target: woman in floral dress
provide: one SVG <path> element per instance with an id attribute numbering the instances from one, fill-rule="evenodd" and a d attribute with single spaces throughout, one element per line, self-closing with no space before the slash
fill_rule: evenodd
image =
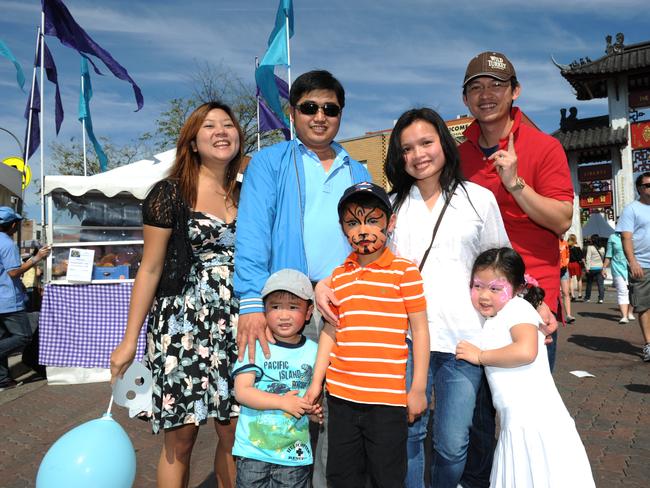
<path id="1" fill-rule="evenodd" d="M 164 431 L 164 443 L 159 461 L 157 478 L 159 487 L 186 487 L 189 480 L 189 461 L 199 426 L 212 416 L 219 441 L 215 456 L 215 470 L 218 486 L 234 487 L 235 471 L 231 453 L 236 422 L 231 366 L 237 357 L 235 337 L 239 305 L 232 292 L 232 282 L 235 226 L 239 188 L 236 178 L 240 168 L 243 136 L 237 120 L 229 107 L 216 101 L 200 105 L 189 117 L 180 132 L 175 162 L 168 177 L 154 185 L 143 205 L 144 241 L 143 258 L 135 280 L 125 335 L 111 357 L 112 379 L 123 374 L 134 359 L 137 341 L 145 317 L 149 312 L 147 365 L 153 372 L 153 407 L 149 415 L 154 433 Z"/>

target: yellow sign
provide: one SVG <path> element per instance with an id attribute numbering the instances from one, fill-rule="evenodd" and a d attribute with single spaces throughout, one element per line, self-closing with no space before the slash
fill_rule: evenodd
<path id="1" fill-rule="evenodd" d="M 2 163 L 8 166 L 13 167 L 19 171 L 22 175 L 22 189 L 25 190 L 29 185 L 31 181 L 32 172 L 29 166 L 25 164 L 23 159 L 18 157 L 10 157 L 3 160 Z"/>

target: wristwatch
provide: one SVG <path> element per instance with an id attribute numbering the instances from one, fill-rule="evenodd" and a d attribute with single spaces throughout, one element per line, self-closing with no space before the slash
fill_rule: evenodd
<path id="1" fill-rule="evenodd" d="M 525 181 L 522 177 L 518 176 L 515 181 L 515 184 L 507 189 L 508 192 L 513 193 L 514 191 L 521 190 L 526 186 L 526 182 Z"/>

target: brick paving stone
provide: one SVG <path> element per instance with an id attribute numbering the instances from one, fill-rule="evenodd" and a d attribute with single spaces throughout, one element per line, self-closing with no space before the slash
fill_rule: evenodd
<path id="1" fill-rule="evenodd" d="M 605 304 L 573 303 L 572 310 L 577 322 L 559 330 L 558 353 L 554 379 L 569 411 L 574 417 L 589 457 L 598 487 L 647 488 L 650 472 L 650 364 L 641 362 L 642 337 L 636 321 L 626 326 L 619 326 L 613 292 L 608 290 Z M 7 488 L 33 488 L 38 467 L 46 451 L 61 435 L 81 423 L 100 417 L 106 409 L 110 395 L 110 387 L 105 383 L 78 385 L 50 386 L 42 380 L 0 393 L 0 428 L 4 441 L 0 447 L 0 486 Z M 128 418 L 127 411 L 119 406 L 113 406 L 113 416 L 127 431 L 136 449 L 137 467 L 136 488 L 155 487 L 156 466 L 163 437 L 151 435 L 149 423 Z M 213 425 L 207 424 L 200 429 L 192 460 L 190 487 L 215 488 L 213 465 L 216 436 Z M 568 373 L 574 370 L 587 370 L 596 378 L 578 378 Z M 543 417 L 543 405 L 540 405 L 540 421 L 553 421 Z"/>

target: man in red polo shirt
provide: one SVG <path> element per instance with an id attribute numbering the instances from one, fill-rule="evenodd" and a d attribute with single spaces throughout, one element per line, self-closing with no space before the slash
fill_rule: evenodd
<path id="1" fill-rule="evenodd" d="M 535 278 L 546 293 L 545 304 L 559 318 L 560 276 L 558 237 L 571 226 L 574 195 L 567 158 L 561 145 L 556 139 L 522 122 L 522 112 L 512 104 L 522 92 L 513 65 L 502 53 L 484 51 L 469 62 L 463 82 L 463 101 L 476 120 L 467 128 L 464 134 L 467 140 L 459 146 L 462 172 L 469 180 L 491 190 L 495 195 L 512 247 L 522 255 L 528 274 Z M 484 416 L 491 407 L 491 398 L 479 394 L 465 473 L 462 482 L 463 487 L 488 486 L 492 452 L 487 446 L 494 442 L 494 429 L 490 434 L 489 419 Z M 549 362 L 552 370 L 555 358 L 555 340 L 549 346 Z M 473 452 L 477 436 L 483 438 L 479 443 L 483 448 L 480 453 Z"/>

